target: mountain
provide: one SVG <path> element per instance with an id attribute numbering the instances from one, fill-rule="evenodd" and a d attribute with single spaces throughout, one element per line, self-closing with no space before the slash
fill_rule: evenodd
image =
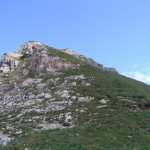
<path id="1" fill-rule="evenodd" d="M 150 86 L 141 82 L 128 78 L 119 74 L 115 68 L 107 68 L 91 59 L 84 56 L 80 55 L 73 51 L 68 49 L 58 49 L 33 41 L 29 41 L 18 48 L 15 52 L 5 53 L 0 59 L 0 141 L 1 149 L 8 150 L 29 150 L 40 149 L 47 150 L 51 149 L 58 150 L 78 150 L 83 149 L 88 150 L 131 149 L 144 150 L 149 149 L 150 145 L 150 110 Z"/>

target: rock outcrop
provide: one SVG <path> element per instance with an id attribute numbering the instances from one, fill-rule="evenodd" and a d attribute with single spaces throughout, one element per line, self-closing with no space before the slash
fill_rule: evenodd
<path id="1" fill-rule="evenodd" d="M 77 65 L 73 65 L 73 64 L 64 60 L 57 56 L 50 56 L 48 55 L 48 51 L 44 51 L 46 50 L 42 51 L 36 51 L 32 56 L 32 58 L 28 68 L 30 73 L 32 73 L 34 75 L 41 75 L 47 73 L 55 73 L 61 70 L 61 69 L 76 68 L 77 68 Z"/>
<path id="2" fill-rule="evenodd" d="M 47 49 L 45 45 L 39 42 L 32 41 L 28 41 L 30 42 L 27 42 L 23 44 L 18 48 L 17 52 L 18 52 L 24 55 L 32 55 L 33 53 L 38 51 L 39 52 L 43 51 L 47 51 Z"/>
<path id="3" fill-rule="evenodd" d="M 5 73 L 11 71 L 12 71 L 18 66 L 20 57 L 21 57 L 21 54 L 17 53 L 19 54 L 15 53 L 5 53 L 0 59 L 0 72 L 4 72 Z"/>
<path id="4" fill-rule="evenodd" d="M 5 53 L 0 59 L 0 72 L 6 73 L 7 72 L 12 71 L 16 68 L 17 68 L 21 58 L 24 57 L 26 57 L 33 54 L 35 52 L 40 52 L 47 51 L 46 47 L 42 44 L 38 42 L 28 42 L 20 46 L 18 50 L 14 52 L 9 53 Z"/>

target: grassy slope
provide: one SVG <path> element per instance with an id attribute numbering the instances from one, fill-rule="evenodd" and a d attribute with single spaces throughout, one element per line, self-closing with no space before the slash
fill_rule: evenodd
<path id="1" fill-rule="evenodd" d="M 128 97 L 128 98 L 139 102 L 139 103 L 143 103 L 145 102 L 149 103 L 150 101 L 150 86 L 138 81 L 123 76 L 116 73 L 101 70 L 93 67 L 84 62 L 79 60 L 73 56 L 64 53 L 57 50 L 58 49 L 49 48 L 50 55 L 56 55 L 74 63 L 80 64 L 82 66 L 78 69 L 66 70 L 63 71 L 64 75 L 64 77 L 67 76 L 79 74 L 83 74 L 88 77 L 93 77 L 94 79 L 95 80 L 91 81 L 92 87 L 80 87 L 82 88 L 78 90 L 84 94 L 85 91 L 85 94 L 91 94 L 91 96 L 102 97 L 102 96 L 106 96 L 112 98 L 116 98 L 117 96 Z"/>
<path id="2" fill-rule="evenodd" d="M 94 120 L 87 124 L 70 129 L 57 130 L 49 131 L 42 131 L 41 133 L 35 132 L 25 137 L 19 137 L 3 150 L 23 150 L 26 148 L 33 150 L 90 150 L 149 150 L 150 144 L 150 131 L 149 133 L 150 125 L 150 120 L 149 118 L 150 112 L 146 111 L 138 112 L 134 112 L 126 110 L 120 110 L 103 109 L 99 110 L 95 110 L 95 115 L 89 118 Z"/>
<path id="3" fill-rule="evenodd" d="M 92 87 L 79 87 L 77 91 L 83 95 L 94 96 L 95 100 L 89 103 L 85 103 L 81 105 L 77 105 L 76 108 L 83 107 L 87 107 L 88 111 L 81 115 L 79 112 L 78 117 L 79 115 L 78 122 L 79 126 L 71 129 L 56 130 L 50 131 L 33 132 L 28 135 L 24 137 L 19 137 L 15 140 L 10 143 L 7 147 L 3 147 L 4 150 L 23 150 L 26 148 L 33 150 L 84 150 L 127 150 L 131 149 L 138 150 L 149 150 L 150 144 L 150 111 L 146 110 L 135 111 L 127 108 L 122 107 L 119 103 L 118 96 L 127 97 L 140 103 L 140 104 L 149 103 L 150 101 L 150 87 L 143 83 L 125 77 L 117 74 L 97 69 L 79 60 L 74 57 L 51 48 L 50 48 L 50 55 L 56 55 L 61 57 L 73 63 L 77 63 L 82 66 L 77 70 L 63 70 L 63 76 L 60 76 L 62 79 L 67 76 L 80 74 L 84 74 L 88 77 L 92 77 L 95 78 L 91 82 Z M 95 109 L 98 104 L 98 100 L 106 96 L 110 99 L 110 105 L 108 108 L 100 109 Z M 45 76 L 45 80 L 52 77 L 50 76 Z"/>

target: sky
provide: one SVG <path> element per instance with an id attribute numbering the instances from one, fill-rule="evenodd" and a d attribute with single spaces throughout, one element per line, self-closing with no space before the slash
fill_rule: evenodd
<path id="1" fill-rule="evenodd" d="M 73 50 L 80 54 L 84 55 L 93 59 L 107 67 L 112 67 L 117 69 L 119 73 L 143 82 L 150 84 L 150 0 L 73 0 L 26 0 L 0 1 L 0 2 L 0 55 L 6 52 L 11 52 L 17 50 L 18 47 L 25 42 L 33 40 L 58 48 L 68 48 Z"/>

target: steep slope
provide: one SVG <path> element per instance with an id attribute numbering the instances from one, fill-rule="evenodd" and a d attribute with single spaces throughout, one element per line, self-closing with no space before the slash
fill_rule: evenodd
<path id="1" fill-rule="evenodd" d="M 49 130 L 49 136 L 54 134 L 59 140 L 59 133 L 61 138 L 66 138 L 65 132 L 69 136 L 72 132 L 76 132 L 72 136 L 72 141 L 67 141 L 72 143 L 75 139 L 80 141 L 80 139 L 76 133 L 78 129 L 81 135 L 82 133 L 81 140 L 85 141 L 89 138 L 91 139 L 102 138 L 96 132 L 103 135 L 112 137 L 115 143 L 116 135 L 112 135 L 116 133 L 119 139 L 124 129 L 128 134 L 124 136 L 130 136 L 126 127 L 130 123 L 128 130 L 133 130 L 133 134 L 138 135 L 146 134 L 143 138 L 148 144 L 147 138 L 150 137 L 149 131 L 150 129 L 149 125 L 150 121 L 149 117 L 150 95 L 150 86 L 132 79 L 127 78 L 118 74 L 116 70 L 112 68 L 106 68 L 92 60 L 78 54 L 70 50 L 64 49 L 61 50 L 53 48 L 34 41 L 22 44 L 16 52 L 4 54 L 0 61 L 0 83 L 0 129 L 0 144 L 4 146 L 12 139 L 18 139 L 22 138 L 23 143 L 16 141 L 15 145 L 3 147 L 3 149 L 23 149 L 27 148 L 36 149 L 46 149 L 50 148 L 59 149 L 67 149 L 66 145 L 57 147 L 48 141 L 45 145 L 41 144 L 38 146 L 39 141 L 42 143 L 40 136 L 46 139 L 45 134 L 48 134 L 44 130 Z M 90 149 L 86 142 L 85 143 L 84 147 L 80 146 L 68 147 L 68 149 Z M 100 144 L 93 141 L 95 144 L 95 148 L 91 145 L 91 149 L 96 149 L 102 148 L 107 149 L 107 144 L 102 147 L 100 147 L 103 142 Z M 112 124 L 113 130 L 100 130 L 101 124 L 105 124 L 105 127 L 110 128 Z M 27 141 L 30 136 L 32 141 L 36 136 L 35 145 Z M 89 137 L 86 133 L 88 129 L 95 133 L 89 133 Z M 125 140 L 123 136 L 119 145 Z M 52 129 L 63 129 L 62 131 L 54 130 L 53 132 Z M 118 125 L 122 130 L 118 131 L 117 130 Z M 63 139 L 60 143 L 65 143 Z M 137 138 L 136 143 L 140 142 Z M 143 120 L 145 124 L 142 125 Z M 140 119 L 137 119 L 139 115 Z M 138 129 L 138 134 L 136 131 Z"/>

